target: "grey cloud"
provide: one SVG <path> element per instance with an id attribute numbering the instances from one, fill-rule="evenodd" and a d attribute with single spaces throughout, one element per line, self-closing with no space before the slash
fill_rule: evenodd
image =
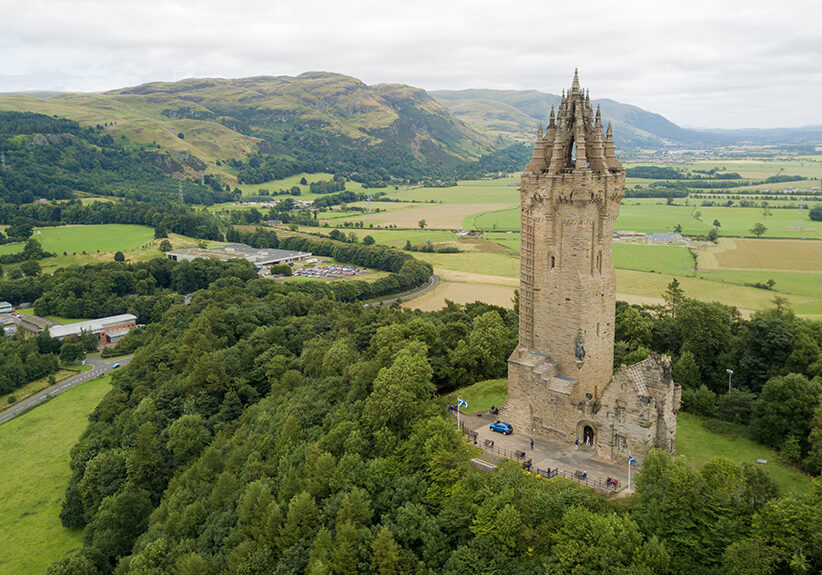
<path id="1" fill-rule="evenodd" d="M 598 0 L 582 4 L 526 0 L 504 3 L 481 0 L 422 0 L 414 2 L 302 0 L 173 1 L 97 0 L 0 0 L 0 91 L 49 89 L 98 91 L 151 81 L 197 76 L 232 77 L 289 74 L 318 69 L 355 75 L 367 83 L 400 82 L 431 89 L 474 87 L 536 89 L 556 93 L 569 85 L 574 66 L 579 66 L 583 84 L 598 98 L 610 98 L 644 107 L 682 124 L 723 127 L 802 125 L 822 122 L 816 96 L 822 88 L 822 35 L 808 23 L 818 21 L 822 11 L 814 1 L 786 0 L 778 4 L 737 0 L 693 0 L 687 3 L 634 0 L 626 3 Z"/>

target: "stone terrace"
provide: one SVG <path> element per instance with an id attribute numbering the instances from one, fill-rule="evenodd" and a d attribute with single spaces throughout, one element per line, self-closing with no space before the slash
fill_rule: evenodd
<path id="1" fill-rule="evenodd" d="M 486 449 L 486 440 L 494 441 L 494 449 L 487 449 L 492 453 L 500 453 L 496 450 L 503 450 L 507 456 L 518 461 L 532 460 L 532 473 L 538 469 L 543 471 L 559 469 L 561 474 L 573 479 L 575 472 L 580 471 L 587 473 L 588 484 L 605 485 L 606 478 L 610 477 L 619 480 L 619 485 L 616 491 L 621 491 L 627 487 L 628 473 L 627 462 L 616 463 L 605 460 L 596 456 L 593 450 L 541 435 L 534 435 L 534 449 L 529 448 L 531 436 L 516 429 L 508 436 L 490 430 L 489 425 L 497 420 L 497 416 L 484 412 L 470 415 L 460 414 L 460 421 L 465 430 L 477 433 L 476 446 Z M 513 457 L 516 452 L 525 452 L 525 458 Z M 639 468 L 634 468 L 631 473 L 633 482 Z"/>

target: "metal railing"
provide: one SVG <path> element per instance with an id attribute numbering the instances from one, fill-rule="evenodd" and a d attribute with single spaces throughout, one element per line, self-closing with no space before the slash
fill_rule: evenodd
<path id="1" fill-rule="evenodd" d="M 525 470 L 548 479 L 560 476 L 584 485 L 612 493 L 620 491 L 623 487 L 621 482 L 614 478 L 590 478 L 586 472 L 578 471 L 571 472 L 557 468 L 547 469 L 532 468 L 531 457 L 523 450 L 510 450 L 496 446 L 493 439 L 484 439 L 480 442 L 480 437 L 477 432 L 466 428 L 464 423 L 460 421 L 460 427 L 463 435 L 475 445 L 485 450 L 515 461 L 522 463 Z"/>

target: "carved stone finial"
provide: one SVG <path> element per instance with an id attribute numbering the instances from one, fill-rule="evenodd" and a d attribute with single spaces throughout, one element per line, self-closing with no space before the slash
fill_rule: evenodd
<path id="1" fill-rule="evenodd" d="M 595 121 L 597 126 L 601 126 L 601 117 L 600 106 L 598 103 L 596 110 Z"/>
<path id="2" fill-rule="evenodd" d="M 540 140 L 543 136 L 543 127 L 541 122 L 539 122 L 538 133 L 538 138 L 540 138 Z"/>
<path id="3" fill-rule="evenodd" d="M 554 107 L 552 104 L 549 117 L 549 122 L 548 127 L 553 128 L 555 127 L 555 114 Z"/>
<path id="4" fill-rule="evenodd" d="M 580 89 L 580 85 L 578 75 L 578 70 L 579 69 L 575 68 L 574 79 L 573 77 L 572 87 L 572 91 L 579 91 Z"/>

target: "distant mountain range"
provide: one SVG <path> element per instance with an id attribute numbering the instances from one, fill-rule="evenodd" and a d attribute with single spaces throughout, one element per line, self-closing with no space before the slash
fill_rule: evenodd
<path id="1" fill-rule="evenodd" d="M 551 106 L 558 107 L 560 96 L 533 90 L 500 90 L 471 89 L 456 91 L 434 91 L 430 93 L 459 118 L 479 131 L 520 141 L 530 142 L 534 138 L 538 122 L 546 123 Z M 638 107 L 607 99 L 591 100 L 594 107 L 600 105 L 604 122 L 613 122 L 615 142 L 619 148 L 663 148 L 679 146 L 716 145 L 720 142 L 720 137 L 681 128 L 660 115 L 646 111 Z"/>
<path id="2" fill-rule="evenodd" d="M 335 171 L 358 172 L 372 179 L 465 173 L 465 165 L 480 159 L 489 170 L 508 169 L 506 162 L 516 165 L 526 146 L 511 148 L 511 143 L 531 144 L 539 121 L 546 122 L 551 105 L 557 106 L 561 97 L 533 90 L 493 90 L 427 91 L 401 84 L 367 85 L 355 78 L 335 73 L 309 72 L 294 77 L 268 76 L 237 79 L 198 78 L 172 82 L 158 82 L 102 93 L 50 93 L 0 94 L 0 110 L 30 111 L 72 119 L 84 125 L 100 126 L 115 138 L 123 137 L 139 146 L 154 146 L 176 157 L 191 157 L 204 163 L 206 169 L 189 167 L 197 161 L 183 163 L 182 172 L 193 176 L 204 171 L 221 175 L 229 182 L 256 183 L 302 171 Z M 822 142 L 822 127 L 775 130 L 692 130 L 679 127 L 662 116 L 629 104 L 606 99 L 592 101 L 600 105 L 604 120 L 613 122 L 617 149 L 707 148 L 744 142 L 758 144 L 810 144 Z"/>
<path id="3" fill-rule="evenodd" d="M 627 104 L 608 99 L 591 100 L 594 106 L 600 105 L 604 122 L 611 121 L 614 128 L 614 138 L 618 149 L 701 148 L 742 144 L 765 145 L 781 144 L 786 145 L 822 144 L 822 126 L 795 128 L 722 130 L 718 129 L 685 129 L 671 122 L 661 115 Z M 476 130 L 495 136 L 526 142 L 532 142 L 538 122 L 545 123 L 551 106 L 558 107 L 560 96 L 533 90 L 508 90 L 468 89 L 456 91 L 446 90 L 428 92 L 459 118 Z"/>

